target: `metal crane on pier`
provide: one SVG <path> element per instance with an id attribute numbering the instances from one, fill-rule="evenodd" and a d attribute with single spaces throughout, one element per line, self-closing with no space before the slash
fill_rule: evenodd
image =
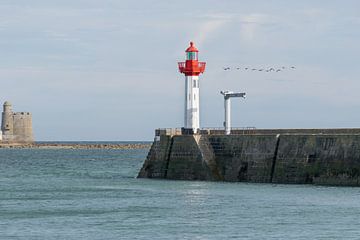
<path id="1" fill-rule="evenodd" d="M 245 98 L 246 94 L 246 93 L 237 92 L 227 91 L 221 91 L 220 93 L 224 96 L 224 100 L 225 116 L 224 126 L 225 128 L 225 134 L 227 135 L 231 134 L 231 98 L 236 97 L 240 97 Z"/>

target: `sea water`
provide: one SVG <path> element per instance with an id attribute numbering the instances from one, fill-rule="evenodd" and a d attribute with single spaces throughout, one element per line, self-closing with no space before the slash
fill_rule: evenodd
<path id="1" fill-rule="evenodd" d="M 360 239 L 360 188 L 340 187 L 323 187 L 307 185 L 285 185 L 180 181 L 141 179 L 135 178 L 147 154 L 147 149 L 120 150 L 110 149 L 0 149 L 0 239 L 165 239 Z"/>

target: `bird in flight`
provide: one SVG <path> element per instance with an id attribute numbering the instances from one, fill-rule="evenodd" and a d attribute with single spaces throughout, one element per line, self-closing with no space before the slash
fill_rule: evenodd
<path id="1" fill-rule="evenodd" d="M 289 66 L 273 67 L 259 68 L 243 67 L 245 68 L 237 67 L 233 67 L 233 68 L 226 66 L 227 67 L 223 67 L 223 69 L 224 71 L 231 70 L 236 68 L 238 70 L 247 70 L 263 72 L 277 72 L 286 71 L 286 69 L 291 69 L 295 70 L 297 68 L 294 66 Z"/>

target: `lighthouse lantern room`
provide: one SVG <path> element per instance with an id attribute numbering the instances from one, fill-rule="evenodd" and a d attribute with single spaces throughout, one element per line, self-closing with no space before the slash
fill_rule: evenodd
<path id="1" fill-rule="evenodd" d="M 192 129 L 193 132 L 196 133 L 200 127 L 200 115 L 199 102 L 200 98 L 199 93 L 199 75 L 205 71 L 206 62 L 198 62 L 198 49 L 195 47 L 193 42 L 190 42 L 190 46 L 186 50 L 186 62 L 178 62 L 179 71 L 185 75 L 185 103 L 184 124 L 184 128 L 188 129 Z"/>

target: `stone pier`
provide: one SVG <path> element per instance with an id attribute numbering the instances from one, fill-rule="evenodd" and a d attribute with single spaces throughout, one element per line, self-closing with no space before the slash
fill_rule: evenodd
<path id="1" fill-rule="evenodd" d="M 232 131 L 232 135 L 225 135 L 224 130 L 202 130 L 197 134 L 185 134 L 175 129 L 158 129 L 153 143 L 138 177 L 189 180 L 227 181 L 234 182 L 283 183 L 356 186 L 360 186 L 360 129 L 246 129 Z"/>

